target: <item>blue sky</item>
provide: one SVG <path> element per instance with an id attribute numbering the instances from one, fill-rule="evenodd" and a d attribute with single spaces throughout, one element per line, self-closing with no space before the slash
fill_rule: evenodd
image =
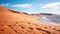
<path id="1" fill-rule="evenodd" d="M 0 5 L 6 8 L 8 8 L 21 12 L 19 11 L 23 12 L 26 12 L 30 14 L 35 13 L 49 13 L 60 14 L 60 0 L 0 0 Z"/>

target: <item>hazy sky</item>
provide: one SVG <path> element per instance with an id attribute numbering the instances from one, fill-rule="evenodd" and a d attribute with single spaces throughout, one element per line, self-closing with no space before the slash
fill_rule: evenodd
<path id="1" fill-rule="evenodd" d="M 14 10 L 25 12 L 30 13 L 30 14 L 33 13 L 51 13 L 60 14 L 60 0 L 0 0 L 0 5 L 5 7 L 6 8 L 10 8 Z"/>

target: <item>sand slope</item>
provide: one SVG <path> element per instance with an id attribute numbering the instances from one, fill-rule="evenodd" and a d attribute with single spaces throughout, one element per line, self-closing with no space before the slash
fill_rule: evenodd
<path id="1" fill-rule="evenodd" d="M 60 34 L 60 26 L 52 25 L 43 23 L 38 20 L 38 18 L 41 18 L 42 16 L 43 15 L 37 16 L 39 15 L 30 15 L 26 13 L 21 12 L 17 12 L 12 10 L 1 7 L 0 8 L 0 34 Z"/>

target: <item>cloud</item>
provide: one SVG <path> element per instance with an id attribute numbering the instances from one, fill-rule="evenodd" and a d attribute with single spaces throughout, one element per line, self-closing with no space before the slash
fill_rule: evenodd
<path id="1" fill-rule="evenodd" d="M 60 14 L 60 2 L 54 2 L 56 3 L 51 3 L 42 5 L 41 8 L 42 9 L 48 13 Z"/>
<path id="2" fill-rule="evenodd" d="M 28 8 L 32 7 L 32 4 L 15 4 L 17 5 L 13 5 L 10 7 L 22 8 Z"/>
<path id="3" fill-rule="evenodd" d="M 56 3 L 45 4 L 45 5 L 41 7 L 43 8 L 51 8 L 60 7 L 60 2 L 56 2 Z"/>
<path id="4" fill-rule="evenodd" d="M 38 4 L 38 6 L 43 6 L 43 4 Z"/>
<path id="5" fill-rule="evenodd" d="M 6 6 L 4 7 L 11 5 L 7 3 L 5 4 L 0 4 L 0 6 Z"/>

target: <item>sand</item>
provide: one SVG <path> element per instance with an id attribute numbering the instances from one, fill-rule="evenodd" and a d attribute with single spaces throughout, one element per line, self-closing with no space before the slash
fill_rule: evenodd
<path id="1" fill-rule="evenodd" d="M 60 26 L 58 26 L 51 24 L 44 23 L 38 20 L 43 16 L 41 15 L 31 15 L 23 12 L 19 12 L 9 9 L 1 7 L 0 8 L 0 34 L 60 34 Z"/>

